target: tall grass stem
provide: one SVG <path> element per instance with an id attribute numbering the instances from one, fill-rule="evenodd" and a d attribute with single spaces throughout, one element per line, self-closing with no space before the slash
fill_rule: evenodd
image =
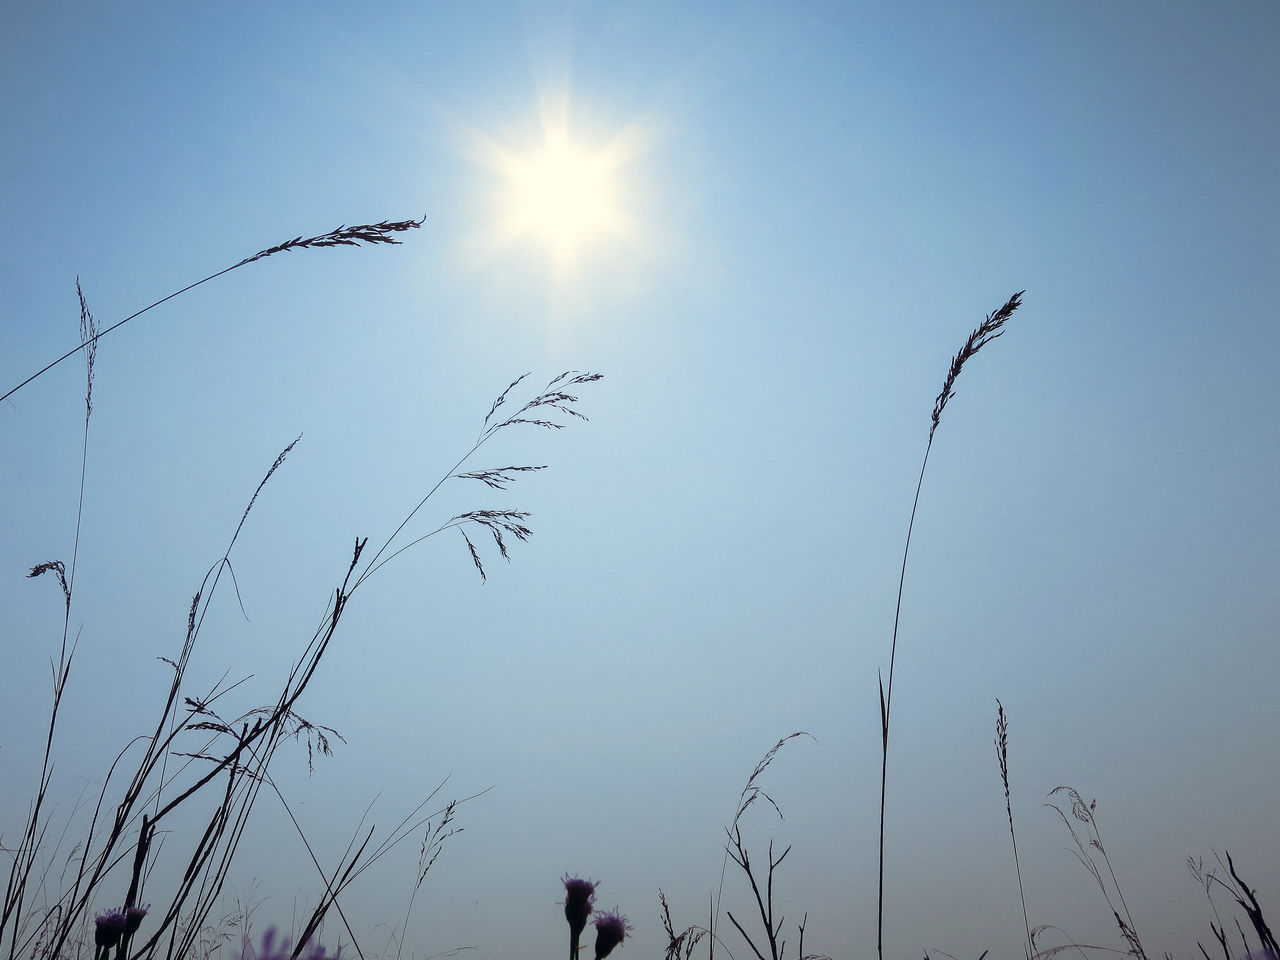
<path id="1" fill-rule="evenodd" d="M 928 439 L 918 479 L 905 541 L 896 601 L 887 685 L 880 677 L 879 688 L 882 728 L 882 762 L 879 819 L 877 922 L 877 957 L 883 960 L 884 874 L 885 819 L 887 788 L 887 766 L 890 717 L 896 649 L 899 632 L 909 550 L 924 477 L 935 433 L 946 405 L 955 394 L 955 385 L 966 362 L 980 351 L 984 346 L 1002 335 L 1004 325 L 1020 305 L 1023 291 L 1018 291 L 974 329 L 962 347 L 953 358 L 942 389 L 935 400 Z"/>

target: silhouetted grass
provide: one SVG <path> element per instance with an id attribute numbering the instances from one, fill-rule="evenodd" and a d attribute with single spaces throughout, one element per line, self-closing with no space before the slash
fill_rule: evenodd
<path id="1" fill-rule="evenodd" d="M 882 741 L 881 789 L 880 793 L 877 898 L 877 956 L 883 960 L 884 870 L 885 818 L 890 725 L 895 661 L 910 545 L 923 482 L 934 437 L 947 403 L 954 397 L 957 381 L 965 366 L 982 348 L 1003 335 L 1005 324 L 1021 304 L 1022 290 L 1012 296 L 973 330 L 962 347 L 953 358 L 942 388 L 934 403 L 926 447 L 920 470 L 905 539 L 895 609 L 887 684 L 881 677 L 879 689 Z"/>
<path id="2" fill-rule="evenodd" d="M 1024 950 L 1027 960 L 1046 960 L 1064 951 L 1121 954 L 1147 960 L 1147 956 L 1094 819 L 1093 804 L 1085 805 L 1076 790 L 1060 786 L 1049 794 L 1050 806 L 1067 826 L 1077 858 L 1095 879 L 1120 933 L 1123 949 L 1079 943 L 1052 924 L 1031 925 L 1017 844 L 1009 770 L 1008 721 L 1003 705 L 997 700 L 996 750 L 1006 806 L 1025 937 Z M 882 764 L 880 786 L 876 950 L 883 959 L 886 783 L 894 671 L 911 540 L 934 436 L 966 365 L 980 350 L 1005 333 L 1005 325 L 1021 305 L 1022 290 L 979 323 L 953 358 L 931 413 L 928 436 L 915 491 L 904 545 L 896 600 L 887 682 L 881 677 L 880 700 Z M 790 737 L 778 741 L 752 773 L 728 832 L 725 861 L 733 860 L 742 872 L 757 909 L 755 930 L 749 930 L 731 913 L 727 914 L 749 951 L 760 960 L 781 960 L 785 944 L 781 939 L 782 921 L 774 915 L 773 883 L 776 870 L 791 848 L 776 856 L 770 841 L 767 860 L 761 868 L 754 865 L 742 840 L 739 821 L 744 810 L 760 796 L 776 807 L 771 797 L 759 791 L 757 779 Z M 1252 925 L 1258 952 L 1254 952 L 1238 920 L 1235 926 L 1244 954 L 1233 953 L 1233 942 L 1214 906 L 1216 923 L 1210 923 L 1224 960 L 1280 960 L 1280 954 L 1255 892 L 1240 879 L 1228 854 L 1226 867 L 1230 880 L 1188 862 L 1209 895 L 1215 889 L 1226 889 Z M 665 895 L 659 890 L 662 924 L 668 940 L 665 960 L 692 960 L 696 947 L 705 946 L 709 959 L 724 942 L 717 928 L 725 877 L 722 867 L 719 891 L 713 896 L 708 925 L 690 925 L 677 934 Z M 1042 942 L 1051 934 L 1060 934 L 1067 942 L 1050 946 Z M 1070 818 L 1055 801 L 1070 798 Z M 799 924 L 799 955 L 803 958 L 804 923 Z M 1077 831 L 1073 822 L 1084 825 L 1084 837 Z M 1206 960 L 1210 955 L 1197 943 Z M 935 950 L 937 956 L 952 956 Z"/>
<path id="3" fill-rule="evenodd" d="M 1014 824 L 1008 767 L 1008 725 L 1003 705 L 997 700 L 998 709 L 995 742 L 997 757 L 1003 785 L 1020 900 L 1024 922 L 1024 929 L 1027 939 L 1027 960 L 1035 953 L 1028 916 Z"/>
<path id="4" fill-rule="evenodd" d="M 439 487 L 452 480 L 475 481 L 483 491 L 502 491 L 546 465 L 468 466 L 479 450 L 504 431 L 518 427 L 559 429 L 582 415 L 578 389 L 601 379 L 599 374 L 566 370 L 520 400 L 528 373 L 511 380 L 482 418 L 476 440 L 426 492 L 375 550 L 359 536 L 319 618 L 273 702 L 236 712 L 224 706 L 239 684 L 224 681 L 195 692 L 185 674 L 224 572 L 235 582 L 231 554 L 260 496 L 299 440 L 285 446 L 254 489 L 227 543 L 191 599 L 168 686 L 160 695 L 155 725 L 110 762 L 83 835 L 70 837 L 71 819 L 59 831 L 47 810 L 61 706 L 77 651 L 71 627 L 88 456 L 97 340 L 120 325 L 206 281 L 278 253 L 326 247 L 394 244 L 421 219 L 356 226 L 277 244 L 163 298 L 104 329 L 97 327 L 78 279 L 81 344 L 5 393 L 6 398 L 81 349 L 86 357 L 85 415 L 76 528 L 69 561 L 49 560 L 33 565 L 28 576 L 55 580 L 61 597 L 62 619 L 42 761 L 17 847 L 3 849 L 12 859 L 0 913 L 0 952 L 10 960 L 77 960 L 92 946 L 96 960 L 209 960 L 238 936 L 242 960 L 328 960 L 318 939 L 333 911 L 361 960 L 368 960 L 341 907 L 340 896 L 375 863 L 410 836 L 422 834 L 418 863 L 393 951 L 398 960 L 419 889 L 457 827 L 458 798 L 426 813 L 444 785 L 436 788 L 380 840 L 360 822 L 336 865 L 322 865 L 271 773 L 272 761 L 289 739 L 306 745 L 308 763 L 330 752 L 338 731 L 299 714 L 299 705 L 337 633 L 349 603 L 369 578 L 410 549 L 445 531 L 456 531 L 482 580 L 487 550 L 509 560 L 511 548 L 532 535 L 528 511 L 478 506 L 423 528 L 421 514 Z M 788 960 L 788 938 L 794 929 L 795 960 L 830 960 L 804 950 L 808 913 L 788 927 L 774 893 L 791 846 L 777 853 L 772 838 L 753 848 L 743 831 L 744 815 L 761 800 L 782 816 L 761 780 L 780 750 L 803 731 L 781 738 L 748 775 L 728 826 L 718 888 L 709 895 L 706 925 L 692 924 L 677 932 L 666 897 L 658 890 L 667 960 L 743 950 L 760 960 Z M 292 939 L 268 930 L 256 948 L 250 935 L 252 900 L 211 919 L 262 787 L 274 793 L 291 819 L 324 887 L 318 902 Z M 1079 943 L 1052 924 L 1033 925 L 1021 869 L 1010 781 L 1008 716 L 997 700 L 996 745 L 1029 960 L 1046 960 L 1066 951 L 1149 957 L 1102 838 L 1092 803 L 1070 786 L 1055 787 L 1046 802 L 1067 828 L 1076 860 L 1091 874 L 1119 932 L 1119 947 Z M 884 955 L 885 806 L 894 673 L 910 546 L 934 435 L 968 361 L 996 338 L 1022 303 L 1020 291 L 977 326 L 953 358 L 934 406 L 903 548 L 888 669 L 879 684 L 882 756 L 877 873 L 877 956 Z M 1280 950 L 1257 896 L 1227 852 L 1212 868 L 1188 857 L 1187 866 L 1211 903 L 1213 946 L 1195 945 L 1204 960 L 1280 960 Z M 565 875 L 565 915 L 571 927 L 570 960 L 579 957 L 581 937 L 595 912 L 595 960 L 623 947 L 632 925 L 619 911 L 594 911 L 595 883 Z M 748 896 L 748 914 L 722 907 L 730 861 Z M 181 836 L 170 828 L 179 809 L 202 816 L 195 835 Z M 178 881 L 159 891 L 147 881 L 163 860 Z M 1225 891 L 1249 929 L 1233 914 L 1230 928 L 1213 897 Z M 105 902 L 122 906 L 93 915 Z"/>
<path id="5" fill-rule="evenodd" d="M 0 913 L 0 952 L 12 960 L 47 960 L 79 957 L 92 943 L 96 960 L 206 957 L 223 941 L 209 921 L 263 786 L 276 794 L 292 820 L 294 813 L 269 772 L 278 750 L 289 740 L 305 741 L 309 764 L 315 751 L 328 755 L 336 730 L 301 716 L 298 708 L 359 588 L 376 572 L 410 548 L 446 530 L 457 530 L 482 578 L 486 576 L 482 554 L 468 531 L 487 533 L 500 556 L 509 560 L 509 537 L 521 542 L 532 536 L 528 511 L 480 507 L 454 516 L 421 533 L 411 526 L 433 494 L 450 479 L 481 481 L 485 489 L 500 490 L 544 465 L 514 465 L 462 471 L 472 457 L 502 431 L 518 427 L 562 428 L 571 419 L 585 420 L 573 390 L 601 379 L 599 374 L 565 371 L 503 417 L 497 415 L 529 375 L 516 377 L 492 404 L 476 441 L 427 492 L 376 550 L 367 552 L 368 538 L 356 537 L 347 563 L 311 635 L 282 684 L 274 702 L 234 714 L 223 705 L 239 683 L 218 682 L 211 689 L 191 690 L 185 674 L 224 572 L 234 578 L 231 554 L 258 498 L 299 440 L 286 445 L 251 495 L 222 555 L 211 567 L 190 602 L 179 650 L 167 662 L 173 673 L 149 735 L 131 740 L 107 768 L 86 831 L 72 846 L 56 882 L 49 876 L 73 822 L 56 829 L 46 809 L 55 756 L 55 733 L 77 646 L 71 632 L 91 417 L 96 341 L 120 325 L 204 282 L 277 253 L 312 248 L 400 243 L 395 234 L 421 226 L 421 219 L 345 227 L 306 239 L 299 237 L 264 250 L 161 299 L 105 329 L 98 329 L 79 284 L 82 344 L 7 391 L 6 398 L 79 350 L 86 354 L 86 409 L 76 532 L 69 564 L 53 559 L 32 566 L 29 577 L 53 576 L 61 589 L 62 629 L 42 764 L 18 846 L 4 849 L 12 858 Z M 274 960 L 284 953 L 320 960 L 324 952 L 313 940 L 331 908 L 339 914 L 358 955 L 364 954 L 337 901 L 342 891 L 389 850 L 425 827 L 417 878 L 407 909 L 449 836 L 460 800 L 452 800 L 438 811 L 423 813 L 438 787 L 377 844 L 372 830 L 358 829 L 337 865 L 325 869 L 299 826 L 298 832 L 324 885 L 324 893 L 292 947 L 265 939 L 260 953 Z M 180 836 L 169 826 L 180 809 L 203 818 L 194 836 Z M 162 860 L 178 880 L 169 888 L 146 890 L 148 879 Z M 237 917 L 246 951 L 248 911 Z M 104 901 L 123 905 L 104 910 L 89 920 Z"/>

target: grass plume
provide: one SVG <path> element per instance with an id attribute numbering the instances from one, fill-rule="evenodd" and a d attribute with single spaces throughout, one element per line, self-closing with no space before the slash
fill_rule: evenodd
<path id="1" fill-rule="evenodd" d="M 425 221 L 425 217 L 419 220 L 389 221 L 348 227 L 344 226 L 320 235 L 307 238 L 298 237 L 259 251 L 255 254 L 179 289 L 152 303 L 100 331 L 90 324 L 87 328 L 82 323 L 80 344 L 49 363 L 0 396 L 2 402 L 33 381 L 80 351 L 92 349 L 100 338 L 156 307 L 205 283 L 239 268 L 282 252 L 314 248 L 402 243 L 395 234 L 420 227 Z M 82 317 L 88 312 L 81 295 Z M 76 286 L 79 293 L 79 279 Z"/>

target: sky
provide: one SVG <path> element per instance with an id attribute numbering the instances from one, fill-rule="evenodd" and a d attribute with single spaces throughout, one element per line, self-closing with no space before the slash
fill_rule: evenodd
<path id="1" fill-rule="evenodd" d="M 402 955 L 420 960 L 466 945 L 478 960 L 564 955 L 563 873 L 592 877 L 635 927 L 617 957 L 661 956 L 660 888 L 678 925 L 704 922 L 724 864 L 725 829 L 756 761 L 796 730 L 761 781 L 786 819 L 759 803 L 741 823 L 754 863 L 791 844 L 774 883 L 790 946 L 807 911 L 806 950 L 843 958 L 875 957 L 880 736 L 877 673 L 887 671 L 904 538 L 937 390 L 970 330 L 1017 291 L 1027 291 L 1005 334 L 967 363 L 931 446 L 906 575 L 896 661 L 885 832 L 885 957 L 1019 955 L 1024 927 L 994 740 L 997 697 L 1008 713 L 1010 785 L 1029 923 L 1056 925 L 1080 942 L 1123 947 L 1110 912 L 1044 798 L 1061 784 L 1094 801 L 1101 834 L 1147 953 L 1192 957 L 1214 914 L 1184 861 L 1228 850 L 1270 914 L 1280 912 L 1276 700 L 1278 596 L 1280 141 L 1280 8 L 1269 2 L 440 4 L 9 4 L 0 9 L 0 392 L 78 344 L 77 277 L 100 328 L 271 245 L 347 225 L 426 218 L 396 246 L 293 250 L 235 269 L 101 338 L 86 448 L 83 359 L 74 356 L 0 403 L 0 646 L 0 845 L 19 836 L 37 776 L 63 614 L 56 583 L 24 576 L 37 562 L 71 559 L 84 451 L 88 450 L 71 627 L 79 643 L 55 742 L 54 821 L 84 830 L 77 795 L 98 789 L 119 748 L 154 725 L 193 596 L 278 452 L 303 437 L 254 503 L 203 627 L 188 690 L 249 678 L 221 701 L 230 715 L 272 700 L 346 569 L 356 536 L 379 545 L 477 439 L 493 400 L 522 373 L 521 401 L 566 369 L 604 375 L 575 391 L 588 422 L 500 431 L 467 466 L 544 465 L 501 492 L 455 478 L 433 495 L 408 530 L 419 536 L 467 509 L 527 509 L 534 535 L 503 560 L 479 537 L 485 582 L 456 531 L 419 542 L 363 584 L 298 711 L 347 738 L 308 775 L 303 746 L 281 753 L 275 776 L 323 864 L 335 863 L 365 815 L 380 837 L 444 780 L 438 801 L 472 796 L 417 895 Z M 254 901 L 253 931 L 295 925 L 323 886 L 278 802 L 264 795 L 240 852 L 224 909 Z M 422 837 L 415 834 L 358 880 L 341 901 L 368 956 L 382 954 L 404 921 Z M 723 903 L 744 918 L 748 891 L 730 863 Z M 733 957 L 751 953 L 725 925 Z"/>

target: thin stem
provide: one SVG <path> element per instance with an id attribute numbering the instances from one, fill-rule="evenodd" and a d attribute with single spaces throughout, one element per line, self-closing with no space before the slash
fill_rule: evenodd
<path id="1" fill-rule="evenodd" d="M 0 402 L 4 401 L 28 384 L 83 349 L 97 342 L 102 336 L 113 331 L 124 324 L 158 306 L 200 285 L 225 274 L 252 261 L 245 260 L 210 275 L 160 299 L 97 333 L 36 372 L 11 389 L 0 397 Z"/>
<path id="2" fill-rule="evenodd" d="M 914 524 L 933 437 L 931 431 L 921 466 L 914 498 L 905 542 L 895 609 L 888 680 L 881 691 L 882 735 L 882 763 L 878 863 L 877 956 L 883 960 L 884 855 L 888 743 L 890 713 L 896 651 L 908 558 Z"/>

